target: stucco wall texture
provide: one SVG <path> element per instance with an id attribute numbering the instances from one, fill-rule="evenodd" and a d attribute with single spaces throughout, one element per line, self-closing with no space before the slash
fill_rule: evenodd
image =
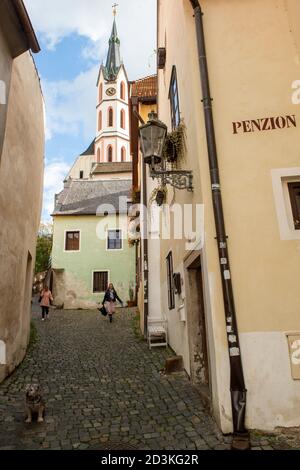
<path id="1" fill-rule="evenodd" d="M 300 333 L 299 305 L 300 239 L 288 240 L 281 239 L 272 182 L 272 170 L 299 168 L 300 107 L 292 103 L 292 83 L 300 78 L 299 39 L 300 35 L 299 8 L 299 2 L 292 0 L 249 0 L 245 1 L 201 0 L 204 24 L 210 81 L 224 210 L 238 323 L 248 396 L 246 423 L 250 428 L 273 429 L 277 426 L 300 426 L 299 402 L 300 382 L 292 379 L 290 371 L 290 361 L 285 334 L 289 332 Z M 231 415 L 228 353 L 220 272 L 212 205 L 210 180 L 204 123 L 195 26 L 191 4 L 187 1 L 159 0 L 159 20 L 158 47 L 167 47 L 167 61 L 165 69 L 159 72 L 159 118 L 170 126 L 170 104 L 168 96 L 172 67 L 176 64 L 181 115 L 187 127 L 187 153 L 184 168 L 194 171 L 194 194 L 169 191 L 168 202 L 191 203 L 204 203 L 204 220 L 205 244 L 201 251 L 207 320 L 212 399 L 215 415 L 224 433 L 231 431 Z M 297 127 L 234 134 L 232 122 L 285 115 L 296 115 Z M 187 254 L 183 244 L 175 240 L 161 241 L 162 265 L 160 283 L 166 293 L 166 256 L 172 249 L 175 272 L 181 270 L 182 263 Z M 171 345 L 177 352 L 185 356 L 188 328 L 178 328 L 172 318 L 177 312 L 168 310 L 167 299 L 163 294 L 162 309 L 169 318 Z M 273 361 L 280 350 L 281 362 Z M 274 352 L 267 353 L 267 345 L 272 345 Z"/>
<path id="2" fill-rule="evenodd" d="M 0 339 L 2 346 L 5 350 L 4 364 L 0 364 L 0 381 L 14 369 L 24 357 L 29 339 L 30 325 L 30 306 L 32 287 L 32 279 L 35 260 L 36 239 L 40 220 L 42 196 L 44 158 L 44 105 L 38 76 L 30 53 L 26 52 L 13 61 L 3 150 L 0 159 L 0 318 Z M 0 61 L 6 59 L 0 56 Z"/>

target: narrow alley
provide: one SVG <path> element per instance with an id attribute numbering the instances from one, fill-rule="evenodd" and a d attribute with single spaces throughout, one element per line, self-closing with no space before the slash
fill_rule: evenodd
<path id="1" fill-rule="evenodd" d="M 166 358 L 173 354 L 170 349 L 156 348 L 149 351 L 147 344 L 138 334 L 135 326 L 136 310 L 120 309 L 112 324 L 97 311 L 72 311 L 54 310 L 49 320 L 42 323 L 38 306 L 34 305 L 33 311 L 34 339 L 26 358 L 16 371 L 0 385 L 0 449 L 88 449 L 157 450 L 162 449 L 225 450 L 230 448 L 231 436 L 223 436 L 207 412 L 196 389 L 183 372 L 167 376 L 162 373 Z M 46 404 L 45 423 L 25 424 L 25 391 L 26 383 L 40 383 Z M 295 438 L 282 435 L 268 437 L 252 433 L 252 449 L 278 449 L 300 447 Z"/>
<path id="2" fill-rule="evenodd" d="M 33 313 L 33 323 L 36 328 L 36 342 L 31 348 L 25 360 L 12 376 L 0 385 L 0 448 L 17 449 L 121 449 L 226 449 L 230 440 L 223 437 L 212 420 L 206 413 L 196 390 L 190 384 L 186 376 L 181 373 L 166 377 L 160 372 L 171 351 L 160 348 L 148 349 L 146 342 L 136 336 L 134 325 L 135 312 L 127 309 L 120 309 L 111 325 L 98 311 L 54 311 L 49 320 L 42 323 L 39 312 Z M 25 384 L 37 382 L 41 385 L 46 403 L 45 423 L 39 424 L 25 424 Z"/>

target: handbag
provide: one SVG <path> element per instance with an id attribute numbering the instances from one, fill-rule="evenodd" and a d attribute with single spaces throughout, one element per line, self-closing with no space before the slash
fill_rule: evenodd
<path id="1" fill-rule="evenodd" d="M 38 302 L 40 303 L 41 302 L 43 297 L 40 295 Z"/>
<path id="2" fill-rule="evenodd" d="M 102 307 L 98 309 L 103 316 L 107 316 L 107 311 L 105 307 L 103 305 Z"/>

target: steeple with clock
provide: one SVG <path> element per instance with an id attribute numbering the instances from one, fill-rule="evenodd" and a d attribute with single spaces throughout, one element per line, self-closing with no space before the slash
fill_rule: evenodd
<path id="1" fill-rule="evenodd" d="M 120 52 L 120 40 L 118 36 L 116 22 L 116 4 L 114 7 L 114 18 L 112 30 L 109 42 L 109 48 L 107 56 L 106 64 L 101 66 L 97 83 L 97 115 L 95 147 L 95 158 L 97 163 L 120 162 L 131 162 L 129 139 L 129 93 L 128 80 L 125 68 L 122 62 Z"/>

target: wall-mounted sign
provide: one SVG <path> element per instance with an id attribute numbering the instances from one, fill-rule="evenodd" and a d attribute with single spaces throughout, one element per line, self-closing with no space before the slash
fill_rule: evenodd
<path id="1" fill-rule="evenodd" d="M 258 119 L 239 121 L 232 123 L 233 127 L 233 134 L 249 133 L 265 131 L 280 129 L 284 129 L 292 127 L 297 127 L 296 115 L 287 115 L 285 116 L 269 117 Z"/>
<path id="2" fill-rule="evenodd" d="M 292 378 L 296 380 L 296 379 L 300 380 L 300 334 L 296 335 L 287 335 L 288 344 L 289 348 L 290 361 L 291 365 L 291 370 Z"/>

